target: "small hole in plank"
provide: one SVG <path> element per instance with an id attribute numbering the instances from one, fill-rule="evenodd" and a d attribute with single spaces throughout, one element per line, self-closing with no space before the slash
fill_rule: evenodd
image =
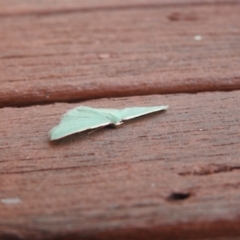
<path id="1" fill-rule="evenodd" d="M 186 192 L 173 192 L 168 198 L 169 201 L 179 201 L 184 200 L 190 197 L 190 193 Z"/>

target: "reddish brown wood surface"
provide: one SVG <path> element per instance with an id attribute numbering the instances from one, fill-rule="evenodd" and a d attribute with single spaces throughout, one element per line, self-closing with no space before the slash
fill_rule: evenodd
<path id="1" fill-rule="evenodd" d="M 91 10 L 97 1 L 79 3 L 74 11 L 64 11 L 69 3 L 71 9 L 77 1 L 61 1 L 55 5 L 55 1 L 8 1 L 0 1 L 1 10 L 0 35 L 0 106 L 28 105 L 59 101 L 72 101 L 105 97 L 167 93 L 227 90 L 240 89 L 240 6 L 239 1 L 203 1 L 189 1 L 171 1 L 172 4 L 166 4 L 166 1 L 152 1 L 148 3 L 144 1 L 132 1 L 128 4 L 124 2 L 120 4 L 122 8 L 116 7 L 120 1 L 104 1 L 105 8 L 99 8 L 100 4 L 92 11 L 83 11 L 85 5 Z M 202 40 L 197 40 L 196 36 L 201 36 Z M 50 12 L 45 14 L 48 7 Z M 27 14 L 20 14 L 23 10 Z M 142 4 L 147 7 L 138 7 Z"/>
<path id="2" fill-rule="evenodd" d="M 115 129 L 106 128 L 90 134 L 80 134 L 54 144 L 48 141 L 48 131 L 57 124 L 62 114 L 67 110 L 78 105 L 67 103 L 19 108 L 1 108 L 0 143 L 0 238 L 27 239 L 53 238 L 62 239 L 190 239 L 205 238 L 216 239 L 240 236 L 240 174 L 239 110 L 240 106 L 239 91 L 228 92 L 203 93 L 195 94 L 160 95 L 112 99 L 106 99 L 84 102 L 87 106 L 106 107 L 147 106 L 165 104 L 171 105 L 168 111 L 130 121 Z"/>
<path id="3" fill-rule="evenodd" d="M 237 240 L 240 235 L 240 164 L 239 91 L 215 92 L 219 90 L 240 90 L 240 1 L 184 0 L 98 0 L 38 0 L 0 0 L 0 108 L 1 121 L 0 128 L 0 239 L 34 240 L 41 239 L 92 239 L 127 240 L 172 239 Z M 82 103 L 65 103 L 86 99 L 101 98 L 105 99 L 83 102 L 89 106 L 122 108 L 132 106 L 171 105 L 168 111 L 130 121 L 115 129 L 107 128 L 91 133 L 77 134 L 56 143 L 49 142 L 48 131 L 58 122 L 65 111 Z M 203 91 L 216 91 L 207 93 L 189 94 L 173 94 L 182 92 L 193 93 Z M 28 106 L 32 107 L 12 108 L 7 106 Z M 121 98 L 106 98 L 116 96 L 129 96 Z M 36 104 L 52 103 L 43 107 Z M 130 95 L 149 95 L 135 97 Z"/>
<path id="4" fill-rule="evenodd" d="M 56 1 L 52 0 L 40 0 L 42 1 L 24 0 L 19 1 L 17 0 L 10 0 L 6 1 L 4 0 L 0 0 L 0 16 L 19 15 L 26 14 L 30 14 L 53 13 L 65 11 L 70 12 L 81 10 L 82 11 L 95 10 L 110 10 L 117 7 L 120 11 L 121 8 L 132 8 L 143 7 L 145 8 L 153 6 L 162 6 L 173 5 L 182 6 L 186 5 L 217 4 L 226 4 L 225 0 L 214 0 L 216 1 L 208 0 L 120 0 L 100 0 L 102 1 L 94 0 L 60 0 Z M 240 0 L 228 0 L 227 4 L 238 4 Z"/>

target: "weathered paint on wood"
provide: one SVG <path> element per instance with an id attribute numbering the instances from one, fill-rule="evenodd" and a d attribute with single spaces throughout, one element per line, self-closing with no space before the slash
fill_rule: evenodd
<path id="1" fill-rule="evenodd" d="M 41 237 L 63 239 L 125 239 L 185 239 L 229 237 L 240 236 L 240 201 L 240 172 L 239 112 L 240 104 L 238 91 L 207 93 L 169 95 L 161 96 L 157 95 L 151 96 L 95 100 L 84 102 L 87 106 L 104 107 L 149 106 L 153 105 L 170 104 L 168 112 L 154 114 L 128 122 L 116 129 L 105 128 L 89 134 L 79 134 L 54 144 L 48 141 L 48 131 L 57 123 L 64 112 L 78 105 L 65 103 L 21 108 L 0 108 L 1 121 L 0 130 L 0 152 L 1 156 L 0 167 L 0 237 L 14 237 L 20 239 L 37 239 Z"/>
<path id="2" fill-rule="evenodd" d="M 41 13 L 37 14 L 31 11 L 31 6 L 47 8 L 47 4 L 40 1 L 29 4 L 30 12 L 22 15 L 15 16 L 6 14 L 1 17 L 0 47 L 0 66 L 1 70 L 0 79 L 0 106 L 14 106 L 50 103 L 57 101 L 73 101 L 105 97 L 169 93 L 227 90 L 239 89 L 240 85 L 240 23 L 239 18 L 240 6 L 238 1 L 224 3 L 218 2 L 210 5 L 211 1 L 196 4 L 197 1 L 186 1 L 185 5 L 169 4 L 149 5 L 145 8 L 133 7 L 106 9 L 96 9 L 92 11 L 84 11 L 80 9 L 75 11 Z M 61 1 L 60 5 L 65 6 L 66 1 Z M 76 4 L 75 0 L 68 4 Z M 28 1 L 20 4 L 27 5 Z"/>

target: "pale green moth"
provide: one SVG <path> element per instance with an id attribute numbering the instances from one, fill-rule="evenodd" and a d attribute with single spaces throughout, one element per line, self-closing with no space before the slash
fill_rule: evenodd
<path id="1" fill-rule="evenodd" d="M 123 123 L 122 120 L 127 120 L 151 113 L 163 110 L 167 110 L 168 106 L 139 107 L 126 108 L 121 110 L 117 109 L 99 108 L 93 108 L 84 106 L 80 106 L 69 111 L 63 116 L 59 124 L 53 128 L 50 132 L 50 140 L 56 140 L 65 137 L 69 135 L 87 130 L 105 126 L 109 125 L 113 125 L 117 126 Z"/>

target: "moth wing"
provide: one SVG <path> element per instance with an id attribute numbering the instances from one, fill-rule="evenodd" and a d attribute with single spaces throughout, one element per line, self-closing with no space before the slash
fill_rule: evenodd
<path id="1" fill-rule="evenodd" d="M 51 140 L 56 140 L 70 135 L 76 133 L 84 131 L 90 129 L 92 129 L 111 124 L 111 121 L 103 115 L 96 110 L 92 108 L 86 107 L 81 106 L 67 112 L 62 118 L 59 124 L 53 128 L 50 132 L 50 136 Z"/>
<path id="2" fill-rule="evenodd" d="M 139 107 L 127 108 L 120 110 L 120 115 L 123 121 L 124 120 L 128 120 L 141 116 L 151 113 L 152 113 L 160 111 L 165 110 L 169 107 L 167 106 L 154 106 L 152 107 Z"/>
<path id="3" fill-rule="evenodd" d="M 121 113 L 121 110 L 117 109 L 101 108 L 96 108 L 96 110 L 107 118 L 110 119 L 112 124 L 117 125 L 121 124 L 121 120 L 122 120 L 120 113 Z"/>
<path id="4" fill-rule="evenodd" d="M 61 122 L 64 122 L 69 120 L 70 119 L 74 119 L 91 118 L 97 118 L 95 117 L 101 114 L 94 108 L 84 106 L 80 106 L 66 112 L 63 116 L 61 120 Z"/>
<path id="5" fill-rule="evenodd" d="M 111 114 L 117 116 L 119 116 L 121 111 L 122 110 L 116 109 L 102 108 L 97 108 L 95 109 L 103 114 Z"/>

